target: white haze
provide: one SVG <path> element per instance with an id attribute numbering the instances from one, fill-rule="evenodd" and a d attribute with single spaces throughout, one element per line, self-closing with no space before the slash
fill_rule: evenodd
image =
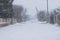
<path id="1" fill-rule="evenodd" d="M 42 10 L 46 10 L 47 8 L 47 0 L 14 0 L 13 4 L 16 5 L 21 5 L 28 9 L 27 15 L 28 14 L 32 16 L 36 14 L 36 9 L 37 7 L 39 11 Z M 51 11 L 53 9 L 60 7 L 60 0 L 48 0 L 49 2 L 49 11 Z"/>

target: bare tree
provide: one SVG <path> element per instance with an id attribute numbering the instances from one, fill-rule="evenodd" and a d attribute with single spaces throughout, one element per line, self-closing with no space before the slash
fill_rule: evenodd
<path id="1" fill-rule="evenodd" d="M 14 5 L 13 7 L 14 13 L 14 17 L 17 21 L 18 22 L 22 22 L 22 13 L 24 9 L 23 6 Z"/>

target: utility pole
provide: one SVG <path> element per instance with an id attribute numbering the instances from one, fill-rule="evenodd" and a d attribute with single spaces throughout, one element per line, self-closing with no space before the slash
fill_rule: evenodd
<path id="1" fill-rule="evenodd" d="M 36 10 L 37 14 L 39 12 L 37 7 Z"/>
<path id="2" fill-rule="evenodd" d="M 48 13 L 48 0 L 47 1 L 47 15 Z"/>
<path id="3" fill-rule="evenodd" d="M 49 21 L 49 15 L 48 4 L 48 0 L 47 1 L 47 24 Z"/>

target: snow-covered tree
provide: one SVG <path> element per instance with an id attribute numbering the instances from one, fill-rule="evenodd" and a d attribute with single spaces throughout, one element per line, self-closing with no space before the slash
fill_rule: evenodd
<path id="1" fill-rule="evenodd" d="M 45 11 L 40 11 L 37 15 L 38 20 L 41 21 L 45 21 L 46 20 L 45 17 Z"/>
<path id="2" fill-rule="evenodd" d="M 22 14 L 22 21 L 24 21 L 24 22 L 29 20 L 30 18 L 30 17 L 27 13 L 27 9 L 25 8 Z"/>
<path id="3" fill-rule="evenodd" d="M 24 9 L 23 6 L 13 5 L 14 14 L 14 18 L 18 21 L 16 22 L 22 22 L 22 13 Z"/>

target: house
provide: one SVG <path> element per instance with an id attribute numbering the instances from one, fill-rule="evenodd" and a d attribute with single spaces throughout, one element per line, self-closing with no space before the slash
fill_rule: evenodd
<path id="1" fill-rule="evenodd" d="M 60 24 L 60 10 L 59 9 L 55 9 L 57 10 L 54 10 L 54 18 L 55 24 L 56 22 L 59 26 Z"/>
<path id="2" fill-rule="evenodd" d="M 0 22 L 10 22 L 12 17 L 13 17 L 13 13 L 12 4 L 13 0 L 0 0 Z"/>

